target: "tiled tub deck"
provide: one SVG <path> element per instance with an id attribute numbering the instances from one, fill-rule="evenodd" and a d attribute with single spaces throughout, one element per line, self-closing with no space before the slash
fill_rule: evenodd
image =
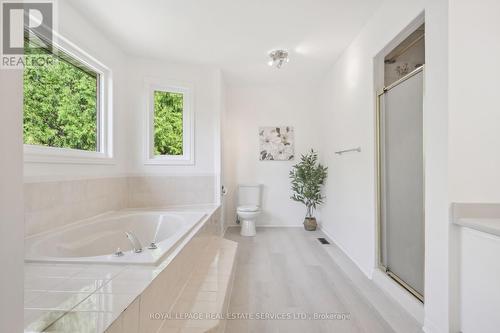
<path id="1" fill-rule="evenodd" d="M 25 332 L 133 333 L 164 332 L 222 332 L 224 322 L 210 317 L 193 320 L 188 320 L 186 314 L 192 313 L 213 314 L 225 313 L 232 284 L 234 261 L 236 257 L 237 243 L 220 238 L 219 220 L 220 208 L 213 206 L 183 207 L 189 210 L 206 211 L 207 215 L 178 246 L 174 252 L 167 257 L 157 266 L 80 264 L 50 264 L 26 263 L 25 268 Z"/>

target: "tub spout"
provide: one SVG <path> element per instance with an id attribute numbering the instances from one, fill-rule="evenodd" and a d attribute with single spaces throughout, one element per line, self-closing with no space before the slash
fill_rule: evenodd
<path id="1" fill-rule="evenodd" d="M 132 232 L 126 231 L 125 234 L 127 238 L 131 243 L 134 251 L 135 253 L 139 253 L 142 252 L 142 246 L 140 242 L 136 236 Z"/>

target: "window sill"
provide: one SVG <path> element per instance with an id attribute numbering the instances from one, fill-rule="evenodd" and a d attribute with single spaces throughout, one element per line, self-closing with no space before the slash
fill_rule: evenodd
<path id="1" fill-rule="evenodd" d="M 115 164 L 115 159 L 108 154 L 100 152 L 92 152 L 80 150 L 48 147 L 29 145 L 24 145 L 24 162 L 27 163 L 54 164 L 99 164 L 110 165 Z"/>
<path id="2" fill-rule="evenodd" d="M 182 156 L 176 157 L 167 157 L 160 156 L 152 158 L 147 158 L 144 162 L 145 165 L 163 165 L 184 166 L 190 166 L 195 165 L 194 159 L 189 157 Z"/>

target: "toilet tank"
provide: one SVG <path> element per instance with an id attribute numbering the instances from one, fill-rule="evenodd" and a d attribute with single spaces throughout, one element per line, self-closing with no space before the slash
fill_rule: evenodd
<path id="1" fill-rule="evenodd" d="M 257 184 L 240 184 L 238 194 L 238 206 L 261 206 L 261 185 Z"/>

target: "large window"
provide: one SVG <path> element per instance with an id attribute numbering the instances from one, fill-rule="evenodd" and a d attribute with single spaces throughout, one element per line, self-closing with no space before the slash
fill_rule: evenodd
<path id="1" fill-rule="evenodd" d="M 110 152 L 107 127 L 108 121 L 105 95 L 107 90 L 105 89 L 107 70 L 92 58 L 71 44 L 65 45 L 72 53 L 61 47 L 54 45 L 51 51 L 38 45 L 34 45 L 28 39 L 25 43 L 25 54 L 31 64 L 35 63 L 44 64 L 39 66 L 25 66 L 24 73 L 24 120 L 23 129 L 25 149 L 28 155 L 25 160 L 37 162 L 64 162 L 70 158 L 72 163 L 76 158 L 85 163 L 93 159 L 111 158 Z M 32 60 L 40 57 L 40 61 Z"/>
<path id="2" fill-rule="evenodd" d="M 151 164 L 193 164 L 193 142 L 192 138 L 193 130 L 191 102 L 191 89 L 149 83 L 147 86 L 147 93 L 149 97 L 147 139 L 146 150 L 147 154 L 146 163 Z"/>
<path id="3" fill-rule="evenodd" d="M 52 58 L 51 65 L 25 67 L 24 73 L 24 144 L 93 151 L 98 151 L 99 134 L 98 129 L 99 74 L 79 63 L 74 59 L 60 52 L 56 55 L 50 53 L 46 50 L 42 56 Z M 26 56 L 38 57 L 39 55 L 30 54 L 31 48 L 26 48 Z"/>

